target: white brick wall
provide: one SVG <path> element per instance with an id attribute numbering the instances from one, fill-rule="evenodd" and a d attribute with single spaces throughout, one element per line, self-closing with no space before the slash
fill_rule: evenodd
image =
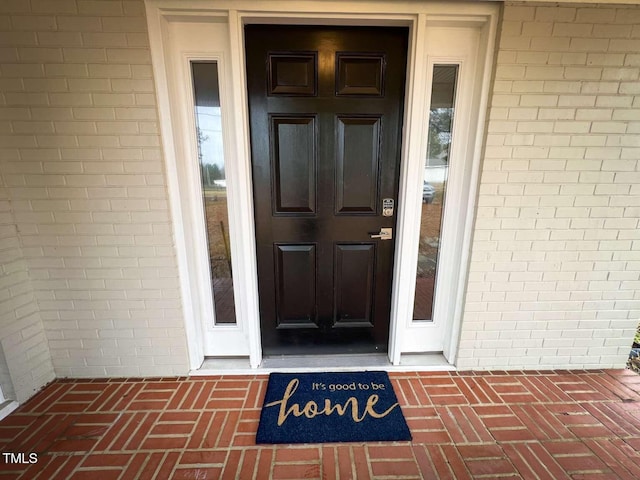
<path id="1" fill-rule="evenodd" d="M 3 175 L 37 303 L 27 303 L 32 310 L 23 314 L 42 318 L 56 376 L 156 376 L 186 374 L 188 367 L 184 329 L 159 135 L 144 5 L 142 1 L 33 0 L 0 2 L 0 144 L 4 148 L 0 168 Z"/>
<path id="2" fill-rule="evenodd" d="M 502 23 L 495 82 L 492 96 L 474 242 L 458 363 L 460 369 L 529 368 L 603 368 L 624 366 L 640 315 L 640 118 L 640 6 L 567 5 L 563 6 L 506 4 Z"/>

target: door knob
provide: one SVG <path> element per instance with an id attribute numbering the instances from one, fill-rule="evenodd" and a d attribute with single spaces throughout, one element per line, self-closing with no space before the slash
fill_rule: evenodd
<path id="1" fill-rule="evenodd" d="M 375 239 L 377 238 L 383 240 L 388 240 L 392 239 L 392 228 L 381 228 L 379 233 L 375 234 L 369 234 L 371 239 Z"/>

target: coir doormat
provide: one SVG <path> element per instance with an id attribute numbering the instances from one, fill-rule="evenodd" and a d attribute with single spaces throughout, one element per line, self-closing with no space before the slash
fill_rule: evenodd
<path id="1" fill-rule="evenodd" d="M 386 372 L 368 372 L 322 373 L 274 373 L 270 375 L 256 438 L 257 444 L 383 441 L 411 440 L 412 437 Z"/>

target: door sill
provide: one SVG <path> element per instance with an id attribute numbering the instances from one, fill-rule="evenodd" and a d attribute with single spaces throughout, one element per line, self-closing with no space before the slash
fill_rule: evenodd
<path id="1" fill-rule="evenodd" d="M 377 370 L 392 372 L 421 371 L 456 371 L 455 367 L 447 362 L 442 353 L 421 353 L 417 354 L 403 354 L 399 365 L 392 365 L 389 361 L 387 354 L 321 355 L 289 355 L 265 356 L 260 366 L 256 369 L 251 369 L 248 357 L 226 358 L 206 358 L 200 368 L 189 372 L 191 376 L 223 375 L 246 375 L 267 374 L 273 372 L 307 372 Z"/>

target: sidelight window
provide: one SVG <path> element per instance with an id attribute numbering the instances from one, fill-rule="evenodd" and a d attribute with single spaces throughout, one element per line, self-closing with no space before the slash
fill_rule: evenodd
<path id="1" fill-rule="evenodd" d="M 195 105 L 195 119 L 198 150 L 206 228 L 211 279 L 213 291 L 216 324 L 236 324 L 233 289 L 233 282 L 228 222 L 227 194 L 220 99 L 217 62 L 213 61 L 191 62 Z"/>
<path id="2" fill-rule="evenodd" d="M 422 188 L 422 207 L 415 298 L 413 316 L 413 320 L 433 321 L 433 309 L 438 261 L 441 245 L 441 230 L 447 190 L 447 183 L 451 158 L 452 130 L 455 106 L 455 94 L 458 71 L 458 65 L 434 65 L 429 119 L 427 152 L 424 164 Z"/>

